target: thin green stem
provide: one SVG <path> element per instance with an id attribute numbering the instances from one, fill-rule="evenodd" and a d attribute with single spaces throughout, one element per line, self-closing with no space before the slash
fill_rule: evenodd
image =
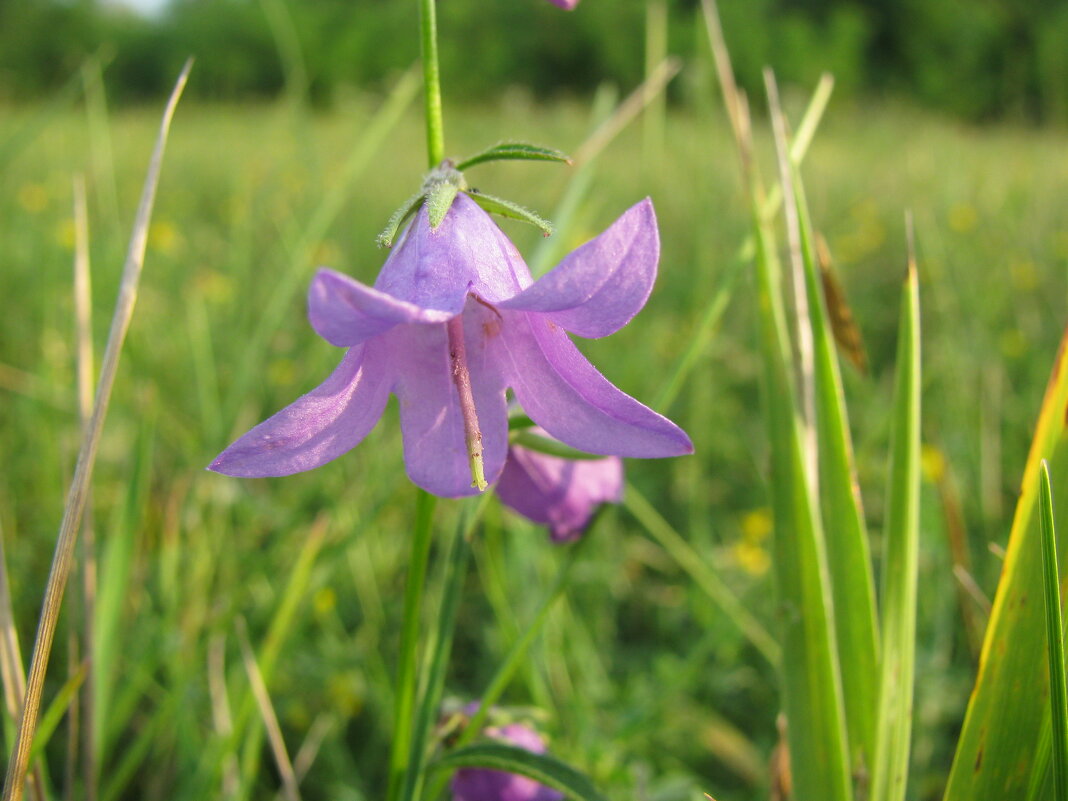
<path id="1" fill-rule="evenodd" d="M 405 594 L 397 688 L 395 703 L 395 722 L 391 755 L 387 798 L 392 801 L 398 797 L 408 765 L 410 742 L 417 683 L 419 617 L 432 540 L 432 522 L 435 497 L 418 489 L 415 527 L 413 532 L 412 553 Z"/>
<path id="2" fill-rule="evenodd" d="M 430 168 L 436 167 L 444 158 L 444 136 L 437 40 L 436 0 L 419 0 L 420 8 L 421 43 L 424 81 L 425 113 L 428 159 Z"/>

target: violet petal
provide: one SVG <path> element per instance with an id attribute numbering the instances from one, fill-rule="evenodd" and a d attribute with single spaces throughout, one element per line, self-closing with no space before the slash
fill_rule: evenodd
<path id="1" fill-rule="evenodd" d="M 607 336 L 625 326 L 646 303 L 655 281 L 659 256 L 659 239 L 655 214 L 651 200 L 646 198 L 623 214 L 603 233 L 570 253 L 560 264 L 521 293 L 501 304 L 503 308 L 548 313 L 553 322 L 580 336 L 591 338 Z"/>
<path id="2" fill-rule="evenodd" d="M 617 503 L 622 499 L 623 479 L 623 462 L 617 457 L 586 460 L 567 459 L 533 451 L 514 445 L 509 450 L 508 459 L 496 488 L 499 497 L 505 505 L 536 523 L 548 526 L 553 541 L 562 542 L 578 538 L 587 527 L 598 507 L 603 503 Z"/>
<path id="3" fill-rule="evenodd" d="M 488 214 L 465 194 L 460 192 L 437 230 L 431 230 L 427 208 L 423 207 L 392 251 L 375 283 L 375 288 L 393 297 L 426 309 L 442 310 L 455 315 L 463 310 L 469 291 L 493 303 L 512 297 L 531 283 L 530 273 L 520 254 Z"/>
<path id="4" fill-rule="evenodd" d="M 437 323 L 446 321 L 451 315 L 444 311 L 428 310 L 409 302 L 397 299 L 383 292 L 365 285 L 345 275 L 329 269 L 319 269 L 312 282 L 308 294 L 308 315 L 313 328 L 330 343 L 342 347 L 354 346 L 386 331 L 398 324 L 414 322 Z"/>
<path id="5" fill-rule="evenodd" d="M 409 325 L 397 327 L 384 336 L 398 368 L 398 377 L 394 391 L 398 398 L 406 467 L 412 481 L 429 492 L 444 497 L 460 497 L 479 493 L 473 486 L 458 396 L 451 373 L 446 333 L 444 325 Z M 482 436 L 485 479 L 493 483 L 502 469 L 507 455 L 507 415 L 504 383 L 494 365 L 484 357 L 484 342 L 475 332 L 483 318 L 476 312 L 468 311 L 464 316 L 471 383 Z"/>
<path id="6" fill-rule="evenodd" d="M 545 316 L 536 313 L 503 311 L 504 323 L 498 348 L 505 377 L 525 412 L 552 436 L 569 445 L 589 453 L 639 458 L 652 458 L 676 456 L 694 452 L 690 438 L 674 423 L 622 392 L 601 375 L 578 350 L 563 331 Z"/>
<path id="7" fill-rule="evenodd" d="M 339 365 L 324 383 L 249 431 L 220 454 L 208 469 L 231 476 L 244 477 L 282 476 L 304 471 L 320 466 L 355 447 L 376 424 L 382 413 L 389 394 L 389 378 L 385 364 L 378 357 L 377 351 L 368 346 L 357 346 L 349 350 Z"/>

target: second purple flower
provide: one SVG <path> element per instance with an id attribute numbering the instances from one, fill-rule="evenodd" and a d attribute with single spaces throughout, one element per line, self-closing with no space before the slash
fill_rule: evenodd
<path id="1" fill-rule="evenodd" d="M 508 449 L 507 389 L 511 389 L 526 414 L 554 438 L 587 453 L 645 458 L 676 456 L 693 452 L 691 441 L 678 426 L 614 387 L 585 359 L 567 336 L 603 337 L 623 327 L 644 305 L 654 283 L 659 255 L 659 240 L 652 203 L 647 199 L 632 207 L 602 234 L 569 254 L 556 268 L 534 283 L 520 254 L 487 213 L 461 191 L 437 229 L 432 229 L 425 206 L 390 254 L 373 288 L 331 270 L 319 270 L 309 290 L 309 318 L 316 331 L 331 343 L 349 350 L 326 382 L 245 434 L 218 456 L 209 469 L 238 477 L 284 476 L 319 466 L 356 446 L 376 424 L 391 392 L 398 398 L 407 472 L 414 483 L 434 494 L 450 498 L 474 494 L 500 475 Z"/>

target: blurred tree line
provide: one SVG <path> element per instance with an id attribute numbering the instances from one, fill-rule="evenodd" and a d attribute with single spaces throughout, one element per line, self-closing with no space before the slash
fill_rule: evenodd
<path id="1" fill-rule="evenodd" d="M 164 13 L 149 19 L 98 0 L 0 0 L 0 98 L 36 98 L 65 84 L 89 55 L 98 54 L 106 61 L 109 92 L 122 101 L 164 94 L 188 54 L 197 56 L 196 77 L 189 90 L 207 98 L 226 99 L 273 96 L 289 88 L 317 103 L 327 105 L 343 86 L 375 86 L 417 58 L 416 5 L 412 0 L 172 0 Z M 1005 0 L 719 0 L 724 27 L 742 86 L 759 92 L 762 65 L 773 64 L 782 80 L 811 84 L 823 69 L 834 72 L 841 90 L 904 95 L 973 120 L 1005 115 L 1040 121 L 1068 120 L 1068 2 Z M 475 97 L 513 83 L 542 94 L 587 91 L 605 79 L 631 86 L 642 77 L 645 0 L 586 0 L 570 15 L 541 0 L 441 0 L 442 66 L 450 97 Z M 707 53 L 698 0 L 665 0 L 671 9 L 670 50 L 685 57 Z"/>

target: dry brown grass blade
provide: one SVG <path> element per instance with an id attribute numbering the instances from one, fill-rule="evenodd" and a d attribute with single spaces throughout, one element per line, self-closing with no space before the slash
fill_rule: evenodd
<path id="1" fill-rule="evenodd" d="M 267 688 L 248 639 L 246 625 L 243 618 L 237 618 L 237 632 L 243 660 L 252 691 L 260 711 L 274 759 L 282 779 L 283 792 L 287 801 L 300 801 L 300 796 L 297 778 L 282 736 L 280 728 Z"/>
<path id="2" fill-rule="evenodd" d="M 817 257 L 822 288 L 834 337 L 841 351 L 862 375 L 868 375 L 868 361 L 860 331 L 835 270 L 829 247 L 823 235 L 817 232 L 815 237 Z"/>
<path id="3" fill-rule="evenodd" d="M 16 625 L 15 626 L 3 539 L 3 533 L 0 529 L 0 677 L 3 683 L 4 700 L 6 708 L 12 718 L 17 720 L 20 715 L 25 695 L 25 676 Z M 29 783 L 30 797 L 36 801 L 43 801 L 43 775 L 39 766 L 34 766 Z"/>
<path id="4" fill-rule="evenodd" d="M 27 684 L 26 698 L 19 725 L 14 751 L 8 763 L 2 801 L 19 801 L 22 797 L 29 761 L 31 748 L 39 717 L 43 686 L 65 588 L 70 572 L 100 438 L 117 370 L 122 347 L 133 314 L 147 243 L 148 230 L 170 123 L 192 66 L 190 59 L 183 69 L 166 106 L 144 186 L 129 246 L 90 421 L 85 431 L 63 516 L 46 588 Z"/>

